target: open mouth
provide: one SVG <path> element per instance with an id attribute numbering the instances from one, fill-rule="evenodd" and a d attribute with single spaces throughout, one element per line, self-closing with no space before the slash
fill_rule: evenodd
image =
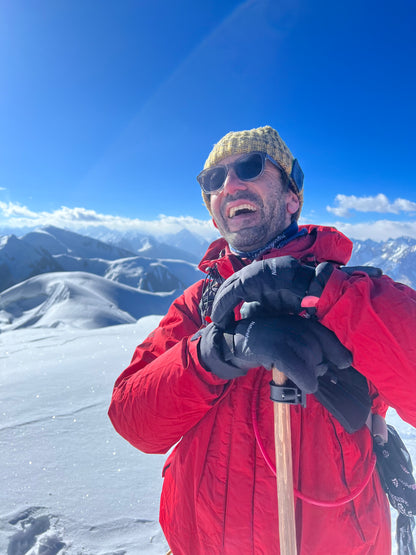
<path id="1" fill-rule="evenodd" d="M 244 204 L 237 205 L 230 208 L 228 214 L 228 218 L 233 218 L 233 217 L 242 215 L 250 213 L 256 212 L 256 208 L 253 205 L 244 203 Z"/>

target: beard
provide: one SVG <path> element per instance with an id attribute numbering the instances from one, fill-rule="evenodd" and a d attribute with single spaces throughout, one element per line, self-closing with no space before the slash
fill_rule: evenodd
<path id="1" fill-rule="evenodd" d="M 265 205 L 257 198 L 251 198 L 256 204 L 260 213 L 260 222 L 256 225 L 248 225 L 235 231 L 231 230 L 228 224 L 228 218 L 222 214 L 222 222 L 217 222 L 219 230 L 231 247 L 239 251 L 246 252 L 256 250 L 264 246 L 284 231 L 290 223 L 286 209 L 286 205 L 282 198 L 273 198 Z M 248 198 L 247 192 L 243 197 Z M 232 200 L 239 200 L 237 198 Z"/>

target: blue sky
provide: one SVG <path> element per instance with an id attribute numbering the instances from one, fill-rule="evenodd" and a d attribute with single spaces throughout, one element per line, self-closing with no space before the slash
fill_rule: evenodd
<path id="1" fill-rule="evenodd" d="M 305 174 L 305 203 L 301 222 L 335 225 L 352 237 L 380 239 L 406 234 L 416 237 L 416 197 L 414 172 L 416 111 L 415 107 L 416 7 L 414 0 L 381 1 L 265 0 L 232 1 L 226 0 L 122 0 L 0 0 L 0 228 L 52 224 L 76 228 L 81 223 L 103 223 L 120 227 L 148 226 L 148 230 L 162 231 L 177 221 L 204 234 L 208 219 L 195 178 L 214 143 L 227 132 L 269 124 L 276 128 L 299 160 Z"/>

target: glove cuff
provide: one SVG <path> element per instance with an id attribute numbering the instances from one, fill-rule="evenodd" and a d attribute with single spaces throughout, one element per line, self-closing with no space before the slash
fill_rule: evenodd
<path id="1" fill-rule="evenodd" d="M 244 375 L 246 372 L 227 361 L 227 352 L 229 348 L 224 339 L 222 330 L 213 323 L 210 323 L 204 331 L 204 337 L 199 337 L 198 348 L 198 357 L 202 366 L 206 371 L 211 372 L 222 379 L 229 379 Z"/>

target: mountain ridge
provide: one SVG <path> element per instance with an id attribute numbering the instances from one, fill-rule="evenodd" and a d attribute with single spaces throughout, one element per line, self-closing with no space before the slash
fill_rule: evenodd
<path id="1" fill-rule="evenodd" d="M 133 322 L 136 318 L 151 314 L 165 314 L 172 301 L 187 287 L 205 276 L 197 268 L 194 255 L 185 253 L 186 260 L 182 258 L 184 243 L 205 249 L 204 241 L 199 237 L 194 238 L 189 231 L 164 237 L 164 244 L 145 234 L 127 234 L 124 243 L 122 234 L 108 235 L 116 243 L 107 243 L 102 240 L 52 226 L 26 232 L 21 238 L 14 235 L 0 236 L 0 332 L 25 327 L 45 327 L 74 326 L 76 321 L 82 321 L 82 327 L 91 328 Z M 379 267 L 394 280 L 415 288 L 416 282 L 416 240 L 410 237 L 403 237 L 379 243 L 371 240 L 355 241 L 349 266 L 358 265 L 370 265 Z M 146 256 L 160 254 L 168 256 Z M 77 314 L 81 317 L 76 319 L 73 314 Z M 174 245 L 167 244 L 171 239 Z"/>

